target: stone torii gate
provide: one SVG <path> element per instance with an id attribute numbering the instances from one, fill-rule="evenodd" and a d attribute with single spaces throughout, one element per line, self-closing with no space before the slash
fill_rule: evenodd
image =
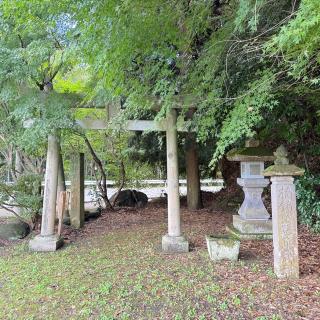
<path id="1" fill-rule="evenodd" d="M 181 228 L 180 207 L 179 182 L 178 159 L 177 132 L 188 132 L 184 123 L 180 127 L 177 123 L 177 109 L 181 107 L 177 107 L 169 110 L 165 120 L 158 122 L 151 120 L 127 120 L 126 125 L 126 129 L 130 131 L 166 131 L 167 155 L 167 181 L 168 195 L 167 199 L 168 203 L 168 233 L 162 237 L 162 250 L 169 253 L 180 252 L 189 252 L 189 243 L 182 234 Z M 60 154 L 60 144 L 57 132 L 48 137 L 48 146 L 46 167 L 41 232 L 40 234 L 30 241 L 29 246 L 32 251 L 54 251 L 63 245 L 63 239 L 55 233 L 56 204 L 57 198 Z M 84 129 L 102 130 L 107 128 L 106 121 L 97 119 L 86 119 L 82 120 L 77 120 L 77 124 Z"/>

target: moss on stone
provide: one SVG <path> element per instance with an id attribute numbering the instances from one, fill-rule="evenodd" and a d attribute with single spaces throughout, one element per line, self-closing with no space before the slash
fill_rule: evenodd
<path id="1" fill-rule="evenodd" d="M 222 245 L 226 247 L 234 247 L 235 243 L 239 242 L 239 240 L 238 238 L 233 236 L 234 235 L 212 235 L 210 236 L 206 236 L 209 241 L 215 241 Z"/>
<path id="2" fill-rule="evenodd" d="M 239 240 L 272 240 L 272 233 L 268 234 L 269 233 L 259 233 L 255 234 L 251 233 L 242 233 L 238 230 L 232 225 L 230 225 L 226 227 L 226 230 L 231 234 L 229 235 Z"/>
<path id="3" fill-rule="evenodd" d="M 273 155 L 272 151 L 264 147 L 260 146 L 256 147 L 246 147 L 238 149 L 233 149 L 229 152 L 227 154 L 227 159 L 231 161 L 272 161 L 276 158 Z"/>
<path id="4" fill-rule="evenodd" d="M 304 174 L 305 170 L 294 165 L 272 165 L 263 171 L 264 176 L 299 176 Z"/>

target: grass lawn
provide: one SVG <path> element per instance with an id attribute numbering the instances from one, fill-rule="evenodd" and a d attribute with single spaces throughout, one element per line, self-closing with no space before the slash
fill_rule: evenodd
<path id="1" fill-rule="evenodd" d="M 0 319 L 161 319 L 320 319 L 320 285 L 319 274 L 314 270 L 297 281 L 280 281 L 275 279 L 272 269 L 272 245 L 271 241 L 241 243 L 241 259 L 237 262 L 223 262 L 216 264 L 209 260 L 204 241 L 204 234 L 223 226 L 230 219 L 230 215 L 225 213 L 215 213 L 205 209 L 197 213 L 191 213 L 183 209 L 184 231 L 193 244 L 193 249 L 189 254 L 167 255 L 160 252 L 160 240 L 166 229 L 164 217 L 165 207 L 149 208 L 143 210 L 114 213 L 87 224 L 83 231 L 77 233 L 71 230 L 66 230 L 66 237 L 72 240 L 60 250 L 54 253 L 30 253 L 27 249 L 27 241 L 8 248 L 2 248 L 0 259 Z M 315 240 L 319 243 L 320 238 L 316 236 Z"/>

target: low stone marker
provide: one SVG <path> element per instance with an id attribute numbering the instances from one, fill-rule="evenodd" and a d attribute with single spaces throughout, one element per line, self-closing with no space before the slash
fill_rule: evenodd
<path id="1" fill-rule="evenodd" d="M 227 235 L 216 235 L 214 236 L 206 236 L 207 247 L 208 249 L 209 255 L 211 260 L 215 261 L 226 260 L 230 260 L 234 261 L 238 260 L 239 251 L 240 247 L 240 241 Z"/>
<path id="2" fill-rule="evenodd" d="M 274 271 L 278 278 L 282 278 L 295 279 L 299 278 L 298 238 L 297 227 L 296 193 L 293 176 L 303 175 L 304 170 L 293 165 L 290 165 L 287 157 L 288 153 L 284 146 L 280 146 L 274 154 L 276 158 L 273 166 L 271 166 L 264 171 L 264 176 L 271 176 L 271 192 L 272 210 L 273 232 L 274 264 Z"/>

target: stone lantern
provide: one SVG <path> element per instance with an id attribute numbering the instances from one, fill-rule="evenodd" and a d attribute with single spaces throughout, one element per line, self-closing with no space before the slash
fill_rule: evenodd
<path id="1" fill-rule="evenodd" d="M 229 232 L 241 239 L 272 239 L 272 223 L 268 212 L 263 203 L 261 196 L 264 188 L 269 185 L 269 179 L 264 178 L 263 172 L 264 170 L 264 163 L 267 161 L 273 161 L 274 157 L 271 151 L 259 145 L 259 141 L 251 139 L 246 141 L 244 148 L 236 149 L 231 150 L 227 155 L 227 159 L 230 161 L 240 161 L 241 177 L 237 179 L 237 183 L 241 186 L 245 194 L 245 198 L 238 212 L 239 215 L 233 215 L 233 225 L 227 228 Z"/>

